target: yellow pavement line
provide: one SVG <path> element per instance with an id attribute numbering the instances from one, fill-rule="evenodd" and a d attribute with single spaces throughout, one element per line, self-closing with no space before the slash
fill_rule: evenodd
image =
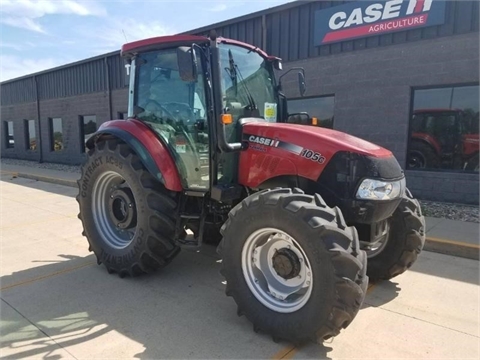
<path id="1" fill-rule="evenodd" d="M 291 359 L 293 356 L 298 350 L 296 347 L 297 346 L 289 345 L 278 352 L 271 358 L 275 360 L 286 359 Z"/>
<path id="2" fill-rule="evenodd" d="M 291 345 L 289 345 L 277 352 L 277 353 L 271 358 L 275 360 L 286 359 L 292 359 L 295 354 L 299 349 L 295 346 Z M 376 283 L 374 284 L 370 283 L 367 289 L 367 293 L 371 291 L 375 288 L 377 284 Z"/>
<path id="3" fill-rule="evenodd" d="M 79 269 L 96 264 L 96 262 L 88 262 L 75 267 L 70 268 L 61 270 L 53 273 L 42 276 L 35 278 L 16 283 L 0 288 L 0 291 L 5 291 L 5 290 L 20 286 L 25 285 L 45 279 L 50 278 L 55 276 L 73 271 Z"/>
<path id="4" fill-rule="evenodd" d="M 17 176 L 18 176 L 18 172 L 4 170 L 0 170 L 0 174 L 8 175 Z"/>
<path id="5" fill-rule="evenodd" d="M 444 239 L 433 237 L 427 237 L 426 240 L 427 241 L 435 242 L 440 243 L 454 245 L 471 248 L 476 249 L 480 249 L 480 245 L 472 244 L 459 241 Z"/>

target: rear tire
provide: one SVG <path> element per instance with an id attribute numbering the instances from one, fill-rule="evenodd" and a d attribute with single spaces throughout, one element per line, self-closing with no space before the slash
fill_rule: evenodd
<path id="1" fill-rule="evenodd" d="M 422 213 L 419 201 L 415 199 L 407 188 L 404 198 L 392 216 L 387 242 L 382 251 L 373 256 L 368 258 L 367 274 L 371 280 L 388 280 L 403 273 L 411 267 L 422 250 L 425 242 L 425 219 Z"/>
<path id="2" fill-rule="evenodd" d="M 339 208 L 328 208 L 319 195 L 311 196 L 298 189 L 287 189 L 283 188 L 259 192 L 245 199 L 230 211 L 229 218 L 221 229 L 224 238 L 217 249 L 222 258 L 222 274 L 227 280 L 226 294 L 233 297 L 238 306 L 238 315 L 245 315 L 253 324 L 255 331 L 261 330 L 271 335 L 274 340 L 284 339 L 298 343 L 311 340 L 325 339 L 335 336 L 353 320 L 364 300 L 368 279 L 366 275 L 366 255 L 360 249 L 356 228 L 347 227 Z M 254 279 L 258 285 L 253 284 L 248 269 L 250 250 L 264 254 L 264 246 L 278 235 L 293 239 L 293 245 L 287 249 L 293 249 L 297 255 L 288 254 L 286 248 L 280 241 L 274 244 L 274 256 L 271 261 L 271 268 L 275 268 L 278 281 L 274 285 L 271 275 L 268 284 L 281 287 L 283 279 L 287 281 L 303 281 L 302 272 L 308 276 L 311 269 L 311 283 L 304 283 L 306 290 L 293 293 L 285 299 L 276 295 L 270 287 L 270 292 L 259 293 L 264 285 L 262 279 Z M 291 259 L 299 254 L 303 254 L 296 267 L 299 272 L 289 277 L 283 277 L 273 263 L 277 262 L 278 250 Z M 274 229 L 274 234 L 259 243 L 257 247 L 249 245 L 253 235 Z M 262 267 L 270 264 L 270 260 L 267 255 Z M 251 271 L 256 271 L 253 265 Z M 301 297 L 308 295 L 308 299 Z"/>
<path id="3" fill-rule="evenodd" d="M 109 273 L 116 272 L 122 277 L 126 275 L 134 276 L 151 272 L 166 265 L 178 254 L 180 249 L 174 243 L 176 203 L 176 194 L 169 191 L 152 177 L 143 165 L 138 157 L 129 146 L 115 139 L 96 143 L 94 148 L 89 151 L 87 159 L 81 169 L 82 175 L 78 182 L 79 193 L 76 199 L 79 204 L 80 212 L 78 216 L 84 228 L 83 234 L 89 242 L 89 250 L 95 253 L 98 264 L 104 264 Z"/>

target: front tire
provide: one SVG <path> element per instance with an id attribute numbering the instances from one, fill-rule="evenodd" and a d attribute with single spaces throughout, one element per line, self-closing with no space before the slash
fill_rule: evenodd
<path id="1" fill-rule="evenodd" d="M 377 252 L 371 256 L 369 253 L 367 273 L 371 280 L 387 280 L 397 276 L 403 273 L 411 267 L 422 250 L 425 242 L 425 219 L 422 214 L 420 205 L 418 200 L 414 199 L 408 188 L 404 197 L 392 216 L 389 231 L 386 242 L 381 251 Z"/>
<path id="2" fill-rule="evenodd" d="M 177 208 L 176 195 L 166 189 L 151 176 L 138 157 L 129 146 L 116 140 L 109 140 L 96 143 L 94 148 L 89 151 L 87 159 L 81 169 L 82 175 L 78 182 L 79 192 L 77 199 L 80 210 L 79 217 L 84 229 L 83 234 L 89 242 L 89 250 L 95 253 L 98 264 L 104 264 L 109 273 L 116 272 L 122 277 L 126 275 L 134 276 L 151 272 L 168 264 L 180 250 L 174 243 L 175 223 L 174 216 Z"/>
<path id="3" fill-rule="evenodd" d="M 364 300 L 368 279 L 366 275 L 366 254 L 360 250 L 356 228 L 346 226 L 339 208 L 328 208 L 319 195 L 311 196 L 298 189 L 276 189 L 259 192 L 245 199 L 230 211 L 229 218 L 222 228 L 223 239 L 219 246 L 219 252 L 222 257 L 222 273 L 227 280 L 226 294 L 233 297 L 238 306 L 238 315 L 244 314 L 253 324 L 255 331 L 261 330 L 273 336 L 274 340 L 283 339 L 295 342 L 314 341 L 335 336 L 353 320 Z"/>

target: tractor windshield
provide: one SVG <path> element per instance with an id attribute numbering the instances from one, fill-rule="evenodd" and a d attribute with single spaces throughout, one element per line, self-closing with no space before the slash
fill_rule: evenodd
<path id="1" fill-rule="evenodd" d="M 263 57 L 254 51 L 238 46 L 230 44 L 219 44 L 220 51 L 222 78 L 222 90 L 224 105 L 228 113 L 231 113 L 235 122 L 242 117 L 256 109 L 259 115 L 272 123 L 277 121 L 277 97 L 275 91 L 275 80 L 272 67 Z"/>

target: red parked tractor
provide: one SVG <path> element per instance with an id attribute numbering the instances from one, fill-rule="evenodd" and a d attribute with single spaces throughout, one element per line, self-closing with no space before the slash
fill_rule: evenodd
<path id="1" fill-rule="evenodd" d="M 409 148 L 409 155 L 408 162 L 409 168 L 416 169 L 420 168 L 433 169 L 445 168 L 470 171 L 475 172 L 479 172 L 479 147 L 478 114 L 469 116 L 463 111 L 459 109 L 420 109 L 414 111 L 411 125 L 412 131 Z"/>
<path id="2" fill-rule="evenodd" d="M 218 250 L 222 260 L 221 271 L 226 280 L 226 294 L 237 302 L 239 315 L 244 314 L 253 323 L 255 331 L 262 330 L 276 338 L 299 342 L 333 337 L 352 322 L 364 300 L 368 279 L 389 279 L 404 272 L 414 263 L 423 246 L 425 223 L 418 203 L 406 188 L 404 174 L 391 152 L 376 145 L 334 130 L 285 123 L 288 116 L 286 99 L 275 79 L 274 69 L 281 69 L 281 60 L 245 43 L 218 37 L 213 33 L 208 37 L 184 35 L 160 37 L 125 44 L 121 49 L 130 73 L 128 120 L 115 120 L 103 124 L 87 142 L 88 154 L 79 183 L 79 216 L 91 249 L 109 272 L 133 276 L 151 272 L 170 263 L 183 247 L 197 249 L 205 242 L 221 239 Z M 300 88 L 304 90 L 304 74 L 299 72 Z M 188 229 L 194 233 L 193 237 L 185 236 Z"/>

